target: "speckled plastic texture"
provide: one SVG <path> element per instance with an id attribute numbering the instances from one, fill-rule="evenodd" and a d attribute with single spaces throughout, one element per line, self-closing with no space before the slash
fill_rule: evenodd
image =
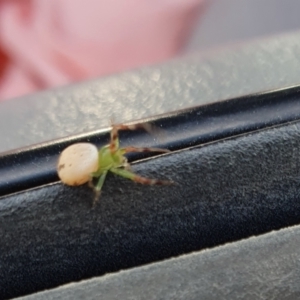
<path id="1" fill-rule="evenodd" d="M 146 266 L 77 283 L 69 284 L 54 290 L 22 298 L 26 300 L 91 299 L 102 299 L 109 300 L 122 299 L 127 300 L 131 299 L 152 300 L 164 299 L 168 300 L 177 299 L 203 299 L 207 300 L 214 299 L 299 299 L 300 295 L 299 281 L 300 277 L 300 257 L 299 253 L 300 235 L 300 226 L 290 228 L 230 244 L 213 249 L 187 255 Z"/>
<path id="2" fill-rule="evenodd" d="M 111 116 L 118 122 L 130 121 L 189 107 L 215 102 L 225 99 L 258 92 L 299 84 L 300 56 L 300 33 L 293 33 L 259 40 L 246 44 L 195 55 L 163 64 L 110 77 L 95 80 L 32 95 L 0 103 L 0 152 L 5 151 L 71 135 L 83 133 L 108 127 Z"/>

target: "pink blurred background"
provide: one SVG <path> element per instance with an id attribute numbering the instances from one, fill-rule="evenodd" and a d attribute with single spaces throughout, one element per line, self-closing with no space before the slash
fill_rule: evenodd
<path id="1" fill-rule="evenodd" d="M 119 72 L 142 66 L 160 62 L 179 54 L 190 35 L 203 9 L 205 0 L 105 0 L 0 0 L 0 100 L 6 100 L 10 98 L 57 86 Z"/>

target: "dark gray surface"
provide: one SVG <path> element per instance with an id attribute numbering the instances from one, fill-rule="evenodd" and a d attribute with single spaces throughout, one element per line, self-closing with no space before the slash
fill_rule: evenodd
<path id="1" fill-rule="evenodd" d="M 299 174 L 300 156 L 300 124 L 296 122 L 289 125 L 270 129 L 207 145 L 197 148 L 170 154 L 134 165 L 134 169 L 141 174 L 156 178 L 168 178 L 176 181 L 179 185 L 166 187 L 146 187 L 114 177 L 108 178 L 99 204 L 93 212 L 91 208 L 91 190 L 86 187 L 74 188 L 64 187 L 58 184 L 43 187 L 1 199 L 0 204 L 1 223 L 0 228 L 1 241 L 0 248 L 0 295 L 10 297 L 26 294 L 65 283 L 137 266 L 193 251 L 215 246 L 273 230 L 300 223 L 300 178 Z M 232 272 L 232 281 L 236 280 L 236 298 L 243 290 L 243 284 L 238 288 L 240 272 Z M 267 292 L 269 279 L 273 279 L 272 271 L 269 278 L 262 278 L 261 291 L 264 281 Z M 282 267 L 287 274 L 292 272 L 287 265 Z"/>
<path id="2" fill-rule="evenodd" d="M 300 227 L 298 226 L 256 237 L 252 237 L 246 240 L 218 247 L 212 250 L 206 250 L 162 262 L 85 281 L 66 285 L 54 290 L 22 298 L 27 300 L 84 299 L 102 299 L 109 300 L 122 299 L 126 300 L 141 299 L 195 299 L 288 299 L 292 300 L 300 298 L 300 254 L 299 250 L 300 240 Z"/>
<path id="3" fill-rule="evenodd" d="M 0 152 L 45 141 L 66 136 L 108 127 L 110 117 L 114 116 L 117 123 L 147 117 L 188 107 L 222 100 L 241 95 L 300 83 L 299 73 L 300 67 L 300 33 L 291 34 L 253 42 L 239 47 L 224 49 L 210 53 L 204 53 L 183 59 L 176 60 L 163 65 L 151 67 L 97 80 L 58 89 L 0 103 Z"/>

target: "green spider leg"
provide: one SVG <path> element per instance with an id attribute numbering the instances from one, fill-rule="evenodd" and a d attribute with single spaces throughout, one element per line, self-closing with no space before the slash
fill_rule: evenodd
<path id="1" fill-rule="evenodd" d="M 99 174 L 96 172 L 91 174 L 90 177 L 88 184 L 90 188 L 92 188 L 94 191 L 95 195 L 93 203 L 93 207 L 95 207 L 95 206 L 98 201 L 99 200 L 103 184 L 104 184 L 108 171 L 109 170 L 105 170 Z M 96 178 L 98 179 L 96 184 L 93 183 L 94 178 Z"/>
<path id="2" fill-rule="evenodd" d="M 99 199 L 101 192 L 102 187 L 106 178 L 108 171 L 105 170 L 100 176 L 97 183 L 94 187 L 95 196 L 93 204 L 93 206 L 95 206 Z"/>

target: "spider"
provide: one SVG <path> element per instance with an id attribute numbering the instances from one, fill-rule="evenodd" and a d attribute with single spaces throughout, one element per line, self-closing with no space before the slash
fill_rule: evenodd
<path id="1" fill-rule="evenodd" d="M 76 186 L 84 184 L 88 182 L 95 192 L 94 206 L 100 197 L 101 190 L 108 172 L 111 172 L 122 177 L 129 179 L 138 183 L 149 185 L 169 185 L 174 183 L 173 181 L 153 179 L 142 177 L 132 172 L 132 171 L 126 157 L 124 155 L 130 152 L 155 152 L 166 153 L 171 152 L 167 149 L 153 148 L 139 148 L 131 146 L 120 148 L 119 145 L 119 138 L 118 134 L 120 130 L 135 130 L 141 128 L 149 132 L 153 131 L 149 123 L 144 124 L 127 125 L 121 124 L 113 124 L 110 134 L 110 143 L 104 146 L 98 150 L 96 146 L 90 143 L 78 143 L 71 145 L 62 151 L 59 157 L 57 167 L 58 176 L 64 184 L 71 186 Z M 92 183 L 96 180 L 96 184 Z"/>

